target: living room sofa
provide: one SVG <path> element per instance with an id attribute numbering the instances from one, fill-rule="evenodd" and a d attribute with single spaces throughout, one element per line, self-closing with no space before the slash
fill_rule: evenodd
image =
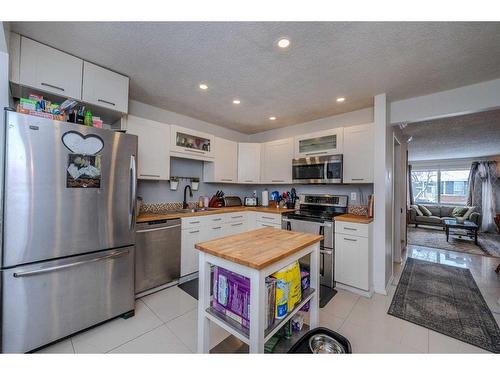
<path id="1" fill-rule="evenodd" d="M 452 213 L 455 207 L 456 206 L 450 206 L 430 205 L 424 204 L 426 205 L 419 205 L 425 207 L 432 213 L 428 217 L 424 212 L 422 216 L 418 211 L 422 212 L 418 207 L 418 205 L 411 205 L 410 207 L 409 224 L 414 224 L 416 228 L 419 225 L 424 225 L 437 226 L 444 227 L 444 219 L 458 219 L 458 217 L 454 217 Z M 480 213 L 474 210 L 471 214 L 466 217 L 461 217 L 466 220 L 471 221 L 475 223 L 479 226 L 481 217 Z"/>

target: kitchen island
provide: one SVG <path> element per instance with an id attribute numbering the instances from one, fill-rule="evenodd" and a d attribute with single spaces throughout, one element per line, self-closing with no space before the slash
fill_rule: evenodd
<path id="1" fill-rule="evenodd" d="M 321 235 L 287 231 L 268 227 L 196 244 L 195 248 L 199 250 L 199 290 L 198 313 L 198 353 L 209 353 L 209 321 L 212 321 L 248 345 L 250 353 L 264 353 L 264 344 L 270 338 L 309 301 L 310 328 L 318 327 L 319 317 L 319 255 Z M 310 256 L 310 287 L 307 292 L 303 294 L 302 298 L 284 318 L 276 321 L 269 327 L 265 327 L 265 312 L 266 298 L 265 281 L 266 277 L 298 260 L 305 256 Z M 250 279 L 250 310 L 249 315 L 250 327 L 246 328 L 232 319 L 219 313 L 211 307 L 210 289 L 212 265 L 221 267 Z"/>

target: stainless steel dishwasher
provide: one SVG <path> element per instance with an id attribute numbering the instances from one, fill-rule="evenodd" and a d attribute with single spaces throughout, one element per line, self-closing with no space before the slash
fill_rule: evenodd
<path id="1" fill-rule="evenodd" d="M 135 276 L 135 294 L 163 285 L 180 278 L 181 232 L 181 219 L 169 219 L 140 223 L 136 225 Z"/>

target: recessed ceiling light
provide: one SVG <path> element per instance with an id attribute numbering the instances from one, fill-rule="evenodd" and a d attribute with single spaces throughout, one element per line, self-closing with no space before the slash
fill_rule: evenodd
<path id="1" fill-rule="evenodd" d="M 290 40 L 286 38 L 280 38 L 277 43 L 278 47 L 282 48 L 283 49 L 289 47 L 290 44 Z"/>
<path id="2" fill-rule="evenodd" d="M 234 99 L 233 102 L 233 104 L 239 104 L 242 102 L 238 99 Z"/>
<path id="3" fill-rule="evenodd" d="M 277 119 L 275 116 L 271 116 L 270 118 L 269 116 L 269 120 L 273 121 Z"/>
<path id="4" fill-rule="evenodd" d="M 202 84 L 199 85 L 199 88 L 202 90 L 206 90 L 208 89 L 208 85 L 202 83 Z"/>
<path id="5" fill-rule="evenodd" d="M 335 100 L 340 103 L 345 101 L 345 98 L 344 97 L 340 97 Z"/>

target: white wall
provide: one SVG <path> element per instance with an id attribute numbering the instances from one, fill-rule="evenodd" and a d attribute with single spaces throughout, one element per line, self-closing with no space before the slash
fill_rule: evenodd
<path id="1" fill-rule="evenodd" d="M 390 282 L 392 275 L 392 159 L 393 137 L 392 129 L 388 124 L 388 108 L 386 94 L 380 94 L 375 96 L 374 105 L 374 117 L 375 131 L 374 140 L 375 144 L 374 165 L 374 220 L 373 243 L 373 277 L 374 289 L 376 293 L 386 294 L 386 285 Z"/>
<path id="2" fill-rule="evenodd" d="M 500 107 L 500 79 L 496 79 L 454 89 L 408 99 L 392 102 L 390 105 L 390 123 L 395 124 L 403 122 L 415 122 L 438 118 L 447 117 L 487 110 Z"/>
<path id="3" fill-rule="evenodd" d="M 250 135 L 247 138 L 247 142 L 264 142 L 291 137 L 308 133 L 330 129 L 339 127 L 343 127 L 364 124 L 373 122 L 373 108 L 367 108 L 355 111 L 303 123 Z"/>
<path id="4" fill-rule="evenodd" d="M 247 135 L 242 133 L 200 120 L 173 112 L 156 107 L 134 100 L 129 100 L 129 114 L 167 124 L 173 124 L 196 130 L 213 134 L 219 137 L 235 141 L 246 141 Z"/>

